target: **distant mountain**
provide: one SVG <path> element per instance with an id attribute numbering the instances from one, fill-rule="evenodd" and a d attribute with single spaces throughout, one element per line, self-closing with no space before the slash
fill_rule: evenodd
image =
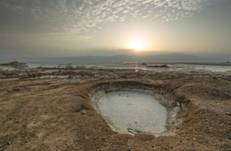
<path id="1" fill-rule="evenodd" d="M 231 60 L 229 55 L 225 56 L 205 56 L 207 55 L 201 56 L 197 56 L 179 53 L 168 53 L 164 54 L 158 53 L 160 54 L 155 54 L 135 55 L 123 55 L 103 56 L 81 56 L 61 57 L 46 57 L 28 58 L 18 59 L 17 61 L 25 62 L 35 64 L 70 64 L 68 63 L 75 64 L 115 64 L 120 63 L 135 62 L 144 63 L 142 62 L 151 63 L 189 63 L 208 62 L 212 63 L 221 62 L 227 62 Z"/>
<path id="2" fill-rule="evenodd" d="M 2 66 L 16 68 L 22 69 L 30 67 L 25 63 L 20 62 L 16 61 L 14 61 L 12 62 L 0 64 L 0 66 Z"/>
<path id="3" fill-rule="evenodd" d="M 195 62 L 203 60 L 203 58 L 201 57 L 196 56 L 192 55 L 184 54 L 176 53 L 172 53 L 170 54 L 162 54 L 152 55 L 149 57 L 147 57 L 148 60 L 152 62 Z"/>
<path id="4" fill-rule="evenodd" d="M 196 56 L 183 54 L 156 54 L 158 55 L 142 56 L 123 55 L 105 56 L 82 56 L 68 57 L 48 58 L 38 58 L 29 60 L 30 63 L 47 64 L 66 64 L 70 63 L 75 64 L 115 64 L 119 63 L 136 62 L 151 62 L 155 63 L 159 62 L 163 63 L 178 62 L 197 62 L 202 60 L 204 59 Z"/>

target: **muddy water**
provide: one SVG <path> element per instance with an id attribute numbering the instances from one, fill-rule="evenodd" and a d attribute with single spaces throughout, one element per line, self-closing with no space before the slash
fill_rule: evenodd
<path id="1" fill-rule="evenodd" d="M 97 93 L 93 99 L 94 105 L 96 109 L 103 117 L 114 131 L 124 134 L 128 134 L 145 133 L 149 134 L 158 135 L 165 131 L 166 131 L 167 109 L 162 105 L 158 101 L 154 96 L 149 93 L 139 91 L 128 90 L 124 91 L 118 91 L 106 92 L 108 93 L 102 91 Z"/>

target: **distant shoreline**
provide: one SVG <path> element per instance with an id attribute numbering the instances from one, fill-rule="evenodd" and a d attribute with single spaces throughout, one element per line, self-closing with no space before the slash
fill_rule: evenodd
<path id="1" fill-rule="evenodd" d="M 140 61 L 136 62 L 122 62 L 106 63 L 108 62 L 102 63 L 78 63 L 74 62 L 64 63 L 53 62 L 49 63 L 45 62 L 23 62 L 13 61 L 19 63 L 26 64 L 31 65 L 29 64 L 42 65 L 40 66 L 45 65 L 77 65 L 114 65 L 137 64 L 147 64 L 152 65 L 150 64 L 156 65 L 160 64 L 163 65 L 167 65 L 167 64 L 171 65 L 171 64 L 175 65 L 179 64 L 190 65 L 200 65 L 217 66 L 231 66 L 231 62 L 144 62 Z M 13 62 L 1 62 L 0 65 L 5 66 L 6 66 L 11 63 Z"/>

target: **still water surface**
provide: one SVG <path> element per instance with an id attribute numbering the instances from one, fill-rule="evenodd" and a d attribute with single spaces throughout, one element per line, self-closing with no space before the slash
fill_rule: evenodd
<path id="1" fill-rule="evenodd" d="M 99 92 L 93 100 L 97 110 L 103 117 L 114 131 L 124 134 L 149 133 L 148 134 L 158 135 L 165 131 L 166 131 L 167 109 L 162 105 L 158 101 L 152 94 L 144 92 L 129 90 L 125 91 L 118 91 L 106 92 Z"/>

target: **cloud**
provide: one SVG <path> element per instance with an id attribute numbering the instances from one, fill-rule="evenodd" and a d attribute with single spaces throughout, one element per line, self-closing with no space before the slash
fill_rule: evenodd
<path id="1" fill-rule="evenodd" d="M 20 17 L 23 18 L 27 17 L 27 21 L 23 20 L 22 24 L 26 26 L 34 20 L 34 28 L 38 24 L 39 26 L 43 25 L 49 27 L 49 30 L 67 30 L 71 32 L 80 33 L 84 33 L 96 31 L 101 29 L 104 24 L 111 23 L 123 23 L 129 20 L 134 19 L 144 19 L 153 20 L 170 21 L 177 20 L 182 18 L 187 17 L 192 15 L 203 7 L 207 0 L 45 0 L 47 1 L 41 0 L 0 0 L 0 8 L 4 8 L 5 11 L 12 12 L 16 12 L 18 18 L 14 20 L 19 21 Z"/>

